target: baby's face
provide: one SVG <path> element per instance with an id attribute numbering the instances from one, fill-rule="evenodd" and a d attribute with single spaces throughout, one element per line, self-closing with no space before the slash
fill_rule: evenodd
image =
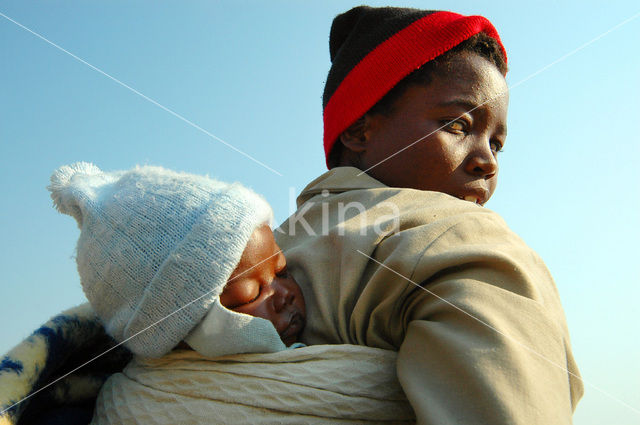
<path id="1" fill-rule="evenodd" d="M 305 305 L 302 293 L 297 283 L 287 270 L 285 257 L 276 243 L 271 230 L 266 224 L 257 228 L 252 235 L 244 251 L 237 267 L 230 277 L 220 297 L 222 305 L 234 311 L 266 319 L 272 322 L 284 343 L 288 346 L 296 342 L 306 323 L 306 314 Z"/>

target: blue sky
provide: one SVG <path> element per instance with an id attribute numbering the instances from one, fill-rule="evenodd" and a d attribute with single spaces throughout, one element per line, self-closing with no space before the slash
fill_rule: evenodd
<path id="1" fill-rule="evenodd" d="M 105 170 L 126 169 L 138 164 L 151 164 L 243 182 L 266 196 L 275 209 L 278 223 L 288 217 L 295 193 L 323 172 L 321 95 L 328 68 L 328 33 L 332 18 L 359 2 L 229 1 L 156 2 L 144 1 L 1 1 L 0 12 L 173 111 L 179 118 L 58 49 L 0 15 L 0 177 L 4 194 L 0 216 L 0 229 L 4 242 L 0 248 L 0 321 L 0 352 L 5 352 L 53 314 L 84 301 L 73 257 L 78 230 L 72 218 L 55 213 L 45 187 L 52 171 L 59 166 L 81 160 L 93 162 Z M 510 93 L 509 136 L 501 161 L 499 189 L 487 206 L 502 215 L 510 226 L 543 257 L 555 278 L 565 308 L 575 355 L 586 383 L 586 394 L 574 415 L 577 424 L 640 424 L 640 372 L 635 301 L 640 298 L 637 242 L 640 238 L 638 168 L 634 162 L 640 155 L 637 116 L 640 111 L 639 60 L 640 17 L 630 21 L 549 68 L 543 68 L 640 12 L 636 2 L 534 2 L 411 1 L 381 3 L 485 15 L 496 25 L 509 54 L 508 84 L 517 86 Z M 200 131 L 204 129 L 279 172 L 279 176 Z"/>

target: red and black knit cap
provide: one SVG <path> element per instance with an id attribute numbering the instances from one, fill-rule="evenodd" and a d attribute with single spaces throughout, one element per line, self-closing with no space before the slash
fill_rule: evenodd
<path id="1" fill-rule="evenodd" d="M 328 75 L 323 96 L 324 140 L 325 156 L 328 160 L 330 152 L 339 135 L 377 103 L 388 92 L 405 77 L 428 62 L 476 34 L 484 32 L 498 42 L 506 59 L 506 53 L 496 30 L 488 20 L 481 16 L 467 16 L 445 11 L 432 11 L 404 8 L 358 6 L 340 15 L 333 20 L 329 40 L 332 65 Z"/>

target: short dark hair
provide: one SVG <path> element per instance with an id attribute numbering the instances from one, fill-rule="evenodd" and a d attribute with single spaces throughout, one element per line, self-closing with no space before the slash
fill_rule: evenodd
<path id="1" fill-rule="evenodd" d="M 454 57 L 462 53 L 475 53 L 493 63 L 502 75 L 506 75 L 507 71 L 507 64 L 501 48 L 497 41 L 483 32 L 480 32 L 462 42 L 445 53 L 426 63 L 403 79 L 395 86 L 379 101 L 364 114 L 371 114 L 390 115 L 397 100 L 404 94 L 408 87 L 418 85 L 427 85 L 432 81 L 432 77 L 435 71 L 443 65 L 449 64 Z M 343 146 L 339 141 L 333 147 L 330 153 L 327 161 L 330 169 L 338 166 L 342 154 Z"/>

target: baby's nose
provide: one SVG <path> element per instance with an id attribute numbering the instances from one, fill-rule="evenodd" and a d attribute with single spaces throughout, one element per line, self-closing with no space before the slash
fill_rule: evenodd
<path id="1" fill-rule="evenodd" d="M 293 292 L 285 283 L 277 281 L 278 282 L 274 282 L 275 289 L 274 298 L 274 308 L 277 313 L 283 310 L 285 306 L 290 304 L 293 302 L 294 296 Z"/>

